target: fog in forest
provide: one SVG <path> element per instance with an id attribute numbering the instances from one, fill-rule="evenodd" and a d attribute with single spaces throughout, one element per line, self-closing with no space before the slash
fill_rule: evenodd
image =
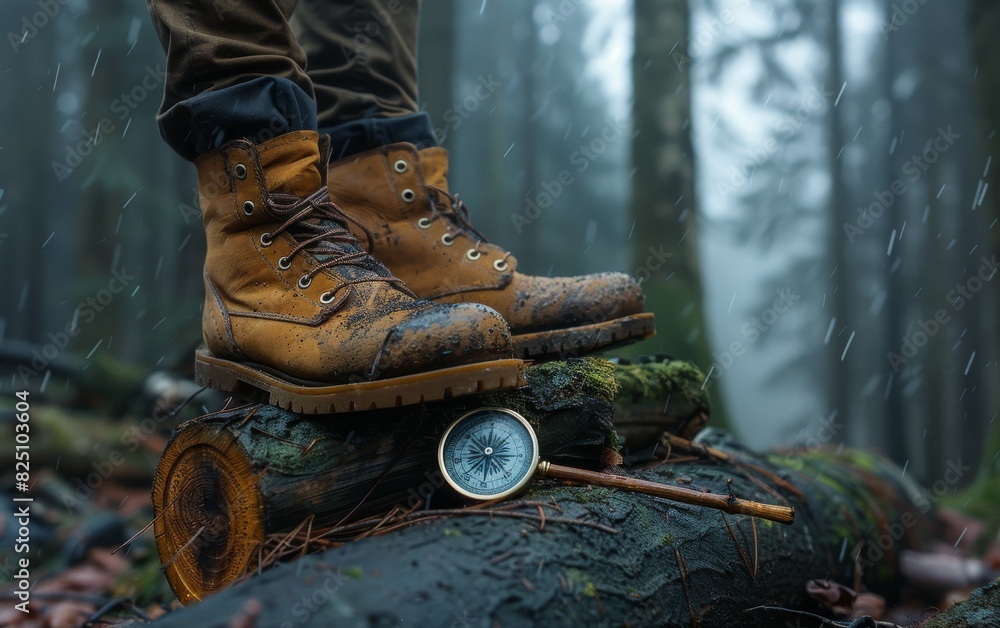
<path id="1" fill-rule="evenodd" d="M 749 447 L 852 445 L 880 449 L 918 478 L 934 479 L 950 460 L 974 461 L 979 475 L 996 469 L 998 394 L 998 165 L 999 8 L 984 0 L 779 0 L 771 3 L 748 0 L 426 0 L 421 17 L 420 98 L 451 158 L 450 187 L 463 195 L 477 228 L 518 256 L 522 270 L 547 276 L 620 269 L 639 279 L 657 319 L 657 336 L 610 355 L 667 354 L 697 363 L 712 394 L 712 422 L 732 429 Z M 1 3 L 0 102 L 0 332 L 5 394 L 26 386 L 57 397 L 75 369 L 188 369 L 201 335 L 203 236 L 193 167 L 176 156 L 160 138 L 153 119 L 162 94 L 165 58 L 141 0 L 20 0 Z"/>

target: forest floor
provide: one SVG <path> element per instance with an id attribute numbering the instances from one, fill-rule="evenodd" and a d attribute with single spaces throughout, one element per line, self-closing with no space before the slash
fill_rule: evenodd
<path id="1" fill-rule="evenodd" d="M 29 537 L 23 537 L 22 521 L 18 520 L 19 495 L 8 491 L 0 492 L 0 583 L 0 626 L 99 626 L 150 622 L 180 608 L 163 574 L 150 525 L 153 515 L 150 490 L 154 468 L 171 429 L 184 420 L 222 406 L 223 398 L 209 391 L 175 417 L 163 409 L 176 407 L 195 386 L 181 374 L 163 374 L 132 381 L 127 389 L 95 396 L 67 385 L 57 393 L 30 397 L 31 448 Z M 938 566 L 943 572 L 963 568 L 959 559 L 975 559 L 986 577 L 1000 572 L 1000 509 L 1000 477 L 992 476 L 949 500 L 968 514 L 942 510 L 941 518 L 951 531 L 941 537 L 959 539 L 932 549 L 943 559 Z M 914 625 L 966 598 L 976 586 L 956 580 L 944 591 L 929 592 L 907 587 L 904 598 L 887 605 L 884 599 L 839 585 L 811 584 L 810 594 L 830 619 L 794 625 L 849 626 L 852 617 L 868 616 L 887 623 L 878 625 Z M 13 399 L 0 405 L 0 423 L 12 428 L 16 420 Z M 30 583 L 30 615 L 19 610 L 25 572 Z M 15 469 L 4 469 L 0 486 L 15 487 Z M 5 440 L 3 460 L 13 460 L 13 441 Z M 110 404 L 106 394 L 124 396 Z"/>

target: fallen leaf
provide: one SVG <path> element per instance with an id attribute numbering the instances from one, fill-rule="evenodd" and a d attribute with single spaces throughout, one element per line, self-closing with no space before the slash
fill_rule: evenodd
<path id="1" fill-rule="evenodd" d="M 91 615 L 96 611 L 96 607 L 92 604 L 74 600 L 64 600 L 50 604 L 45 610 L 45 625 L 54 628 L 75 628 L 79 626 Z"/>
<path id="2" fill-rule="evenodd" d="M 150 619 L 155 620 L 165 615 L 169 612 L 160 605 L 158 604 L 153 604 L 144 610 L 144 612 Z"/>
<path id="3" fill-rule="evenodd" d="M 260 615 L 263 611 L 263 605 L 257 598 L 249 598 L 243 605 L 239 612 L 229 620 L 228 628 L 254 628 Z"/>
<path id="4" fill-rule="evenodd" d="M 886 608 L 886 601 L 882 596 L 871 593 L 860 593 L 854 601 L 851 619 L 855 619 L 865 616 L 869 616 L 877 621 L 884 619 Z"/>
<path id="5" fill-rule="evenodd" d="M 829 610 L 835 617 L 842 618 L 848 617 L 852 614 L 854 602 L 858 595 L 852 589 L 829 580 L 815 579 L 807 582 L 806 587 L 807 594 L 823 608 Z"/>
<path id="6" fill-rule="evenodd" d="M 101 569 L 91 564 L 84 564 L 69 569 L 43 581 L 36 585 L 34 589 L 37 592 L 49 592 L 53 593 L 70 592 L 100 594 L 110 591 L 113 585 L 113 576 Z"/>
<path id="7" fill-rule="evenodd" d="M 129 568 L 130 564 L 127 558 L 121 555 L 112 554 L 112 550 L 105 548 L 95 547 L 88 550 L 86 560 L 108 573 L 116 576 Z"/>

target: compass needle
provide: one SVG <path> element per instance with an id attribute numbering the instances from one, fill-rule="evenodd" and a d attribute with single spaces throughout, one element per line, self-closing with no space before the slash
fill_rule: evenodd
<path id="1" fill-rule="evenodd" d="M 538 459 L 537 439 L 529 423 L 516 412 L 500 408 L 480 408 L 458 418 L 446 430 L 439 448 L 439 463 L 446 481 L 460 494 L 479 500 L 501 498 L 516 492 L 526 485 L 534 474 Z"/>

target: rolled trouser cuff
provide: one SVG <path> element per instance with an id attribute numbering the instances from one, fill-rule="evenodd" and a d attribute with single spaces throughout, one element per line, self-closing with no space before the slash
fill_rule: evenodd
<path id="1" fill-rule="evenodd" d="M 176 103 L 156 118 L 162 136 L 171 147 L 184 158 L 192 161 L 198 156 L 231 140 L 245 138 L 256 144 L 289 132 L 317 130 L 316 104 L 312 97 L 291 80 L 279 77 L 263 76 L 217 90 L 207 91 Z"/>
<path id="2" fill-rule="evenodd" d="M 364 152 L 395 143 L 406 142 L 414 144 L 420 149 L 432 147 L 437 145 L 433 128 L 428 114 L 423 112 L 402 116 L 358 119 L 328 128 L 320 129 L 320 133 L 330 135 L 332 148 L 331 157 L 335 161 L 353 154 Z"/>

